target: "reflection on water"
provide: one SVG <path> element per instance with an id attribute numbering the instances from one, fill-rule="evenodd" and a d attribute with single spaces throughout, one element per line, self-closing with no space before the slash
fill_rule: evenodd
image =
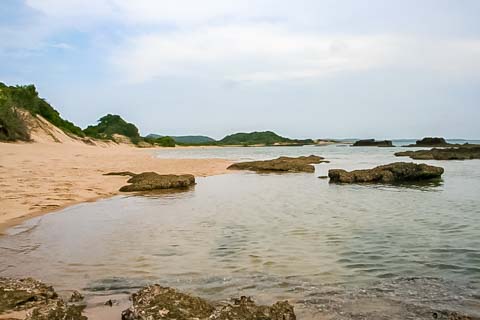
<path id="1" fill-rule="evenodd" d="M 155 282 L 189 291 L 211 299 L 219 299 L 240 294 L 250 294 L 263 303 L 286 298 L 311 304 L 327 289 L 355 290 L 360 287 L 370 287 L 379 282 L 384 286 L 402 277 L 433 277 L 454 283 L 453 288 L 465 288 L 467 284 L 475 293 L 480 287 L 480 161 L 429 162 L 445 167 L 443 181 L 418 185 L 335 185 L 316 177 L 335 167 L 357 169 L 395 161 L 391 151 L 382 148 L 366 150 L 362 148 L 352 155 L 351 148 L 326 147 L 321 154 L 333 162 L 318 165 L 316 174 L 261 175 L 252 173 L 239 173 L 198 179 L 196 187 L 180 192 L 163 192 L 138 196 L 122 196 L 72 207 L 58 213 L 31 220 L 9 231 L 10 235 L 0 238 L 0 276 L 32 276 L 52 284 L 59 289 L 82 288 L 91 294 L 131 292 L 147 283 Z M 298 152 L 315 153 L 297 147 Z M 460 293 L 456 291 L 451 293 L 452 297 Z"/>

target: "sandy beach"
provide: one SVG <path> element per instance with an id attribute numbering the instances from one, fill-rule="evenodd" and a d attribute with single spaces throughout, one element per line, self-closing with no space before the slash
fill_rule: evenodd
<path id="1" fill-rule="evenodd" d="M 159 159 L 154 157 L 154 149 L 141 149 L 126 145 L 92 146 L 79 143 L 36 142 L 38 143 L 0 143 L 0 204 L 0 232 L 10 226 L 20 223 L 29 218 L 51 212 L 81 202 L 94 201 L 100 198 L 110 197 L 119 193 L 118 189 L 125 184 L 128 177 L 106 176 L 102 174 L 114 171 L 129 171 L 136 172 L 153 171 L 163 174 L 183 174 L 190 173 L 196 176 L 207 176 L 225 173 L 229 162 L 221 159 Z"/>

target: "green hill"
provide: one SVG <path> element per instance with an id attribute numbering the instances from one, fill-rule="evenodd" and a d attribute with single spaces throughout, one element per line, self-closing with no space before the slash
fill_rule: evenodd
<path id="1" fill-rule="evenodd" d="M 176 143 L 183 144 L 205 144 L 214 143 L 216 140 L 207 136 L 195 135 L 188 135 L 186 136 L 170 136 Z M 150 134 L 145 138 L 159 138 L 164 137 L 164 136 L 156 134 Z"/>
<path id="2" fill-rule="evenodd" d="M 65 132 L 82 137 L 84 137 L 83 131 L 77 126 L 61 117 L 58 111 L 54 109 L 51 105 L 39 96 L 34 85 L 16 86 L 8 86 L 0 82 L 0 140 L 8 140 L 12 141 L 19 140 L 30 140 L 28 126 L 22 116 L 20 109 L 26 110 L 33 115 L 40 115 L 51 123 Z"/>
<path id="3" fill-rule="evenodd" d="M 84 133 L 88 136 L 99 139 L 112 139 L 114 134 L 119 134 L 128 137 L 135 143 L 140 139 L 139 129 L 133 124 L 127 122 L 118 115 L 107 114 L 98 120 L 98 124 L 89 126 L 85 130 L 84 128 Z"/>
<path id="4" fill-rule="evenodd" d="M 309 139 L 301 140 L 285 138 L 271 131 L 265 131 L 263 132 L 239 133 L 228 135 L 218 142 L 219 144 L 226 145 L 295 145 L 314 144 L 313 140 Z"/>

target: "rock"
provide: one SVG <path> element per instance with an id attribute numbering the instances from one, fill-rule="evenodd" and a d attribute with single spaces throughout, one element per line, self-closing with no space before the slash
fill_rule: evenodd
<path id="1" fill-rule="evenodd" d="M 51 286 L 48 286 L 32 278 L 18 279 L 0 278 L 0 314 L 7 311 L 16 311 L 25 310 L 46 303 L 47 301 L 57 299 L 58 296 Z"/>
<path id="2" fill-rule="evenodd" d="M 451 146 L 451 144 L 447 143 L 445 139 L 440 137 L 426 137 L 424 138 L 415 142 L 417 143 L 413 144 L 407 145 L 407 147 L 434 147 Z"/>
<path id="3" fill-rule="evenodd" d="M 209 320 L 238 320 L 242 319 L 249 320 L 251 319 L 292 320 L 296 319 L 293 306 L 286 301 L 277 302 L 271 306 L 257 306 L 250 297 L 243 296 L 239 299 L 233 299 L 232 302 L 216 308 L 215 312 L 209 317 Z"/>
<path id="4" fill-rule="evenodd" d="M 85 306 L 70 305 L 64 302 L 57 294 L 52 287 L 30 278 L 24 279 L 16 279 L 0 278 L 0 314 L 5 313 L 21 311 L 27 311 L 26 320 L 86 320 L 87 318 L 81 314 Z"/>
<path id="5" fill-rule="evenodd" d="M 438 178 L 444 173 L 444 168 L 421 164 L 399 162 L 390 164 L 376 167 L 372 169 L 360 170 L 355 170 L 350 172 L 340 169 L 335 169 L 329 170 L 329 174 L 330 182 L 345 183 L 355 183 L 374 182 L 387 183 L 413 181 L 420 181 Z"/>
<path id="6" fill-rule="evenodd" d="M 142 289 L 132 295 L 133 306 L 122 312 L 122 320 L 159 319 L 175 319 L 179 320 L 184 319 L 207 319 L 214 310 L 214 307 L 204 300 L 200 298 L 191 296 L 180 292 L 174 289 L 157 285 L 153 285 Z"/>
<path id="7" fill-rule="evenodd" d="M 231 165 L 226 169 L 237 170 L 247 170 L 263 172 L 314 172 L 315 168 L 312 164 L 316 164 L 324 162 L 328 162 L 323 157 L 312 155 L 308 156 L 303 156 L 295 158 L 293 157 L 280 157 L 276 159 L 260 161 L 253 161 L 237 163 Z"/>
<path id="8" fill-rule="evenodd" d="M 133 306 L 122 312 L 122 320 L 145 320 L 167 319 L 185 320 L 190 319 L 207 320 L 252 320 L 256 319 L 269 320 L 294 320 L 296 319 L 293 307 L 287 302 L 278 302 L 271 306 L 257 306 L 250 297 L 243 297 L 225 303 L 213 304 L 201 298 L 182 293 L 174 289 L 157 285 L 153 285 L 143 289 L 132 295 Z"/>
<path id="9" fill-rule="evenodd" d="M 377 141 L 373 139 L 366 139 L 364 140 L 359 140 L 355 142 L 352 146 L 356 147 L 358 146 L 362 146 L 375 147 L 373 146 L 380 147 L 393 147 L 393 145 L 392 141 L 388 140 L 381 141 Z"/>
<path id="10" fill-rule="evenodd" d="M 110 300 L 108 300 L 103 304 L 106 306 L 113 307 L 115 305 L 119 305 L 119 302 L 116 300 L 108 299 Z"/>
<path id="11" fill-rule="evenodd" d="M 79 302 L 83 300 L 84 299 L 83 295 L 79 292 L 75 290 L 74 290 L 69 300 L 69 302 Z"/>
<path id="12" fill-rule="evenodd" d="M 130 176 L 132 177 L 136 175 L 136 174 L 129 171 L 123 171 L 119 172 L 112 172 L 103 174 L 103 175 L 108 176 L 116 175 L 117 176 Z"/>
<path id="13" fill-rule="evenodd" d="M 329 177 L 325 175 L 317 177 L 320 179 L 326 179 Z"/>
<path id="14" fill-rule="evenodd" d="M 463 146 L 451 148 L 441 148 L 443 149 L 434 148 L 430 150 L 425 150 L 411 151 L 399 152 L 395 153 L 395 156 L 407 156 L 413 159 L 424 160 L 461 160 L 480 159 L 480 146 L 476 145 L 463 145 Z"/>
<path id="15" fill-rule="evenodd" d="M 67 305 L 64 301 L 60 300 L 52 300 L 46 304 L 36 308 L 27 314 L 26 320 L 86 320 L 89 319 L 81 314 L 86 306 Z"/>
<path id="16" fill-rule="evenodd" d="M 146 172 L 139 174 L 135 175 L 127 181 L 130 185 L 124 186 L 119 190 L 123 192 L 144 191 L 148 191 L 162 189 L 180 188 L 184 188 L 195 184 L 195 178 L 192 174 L 178 175 L 160 175 L 154 172 Z"/>

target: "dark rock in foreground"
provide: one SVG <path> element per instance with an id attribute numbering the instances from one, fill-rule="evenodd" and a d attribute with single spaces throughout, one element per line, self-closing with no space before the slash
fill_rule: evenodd
<path id="1" fill-rule="evenodd" d="M 417 143 L 413 144 L 407 145 L 407 147 L 436 147 L 451 146 L 444 138 L 440 137 L 426 137 L 424 138 L 415 142 Z"/>
<path id="2" fill-rule="evenodd" d="M 168 319 L 185 320 L 189 319 L 210 320 L 252 320 L 256 319 L 269 320 L 296 320 L 293 307 L 287 302 L 278 302 L 271 306 L 258 306 L 253 302 L 251 298 L 243 297 L 239 299 L 235 299 L 230 303 L 212 304 L 203 299 L 179 292 L 174 289 L 157 285 L 153 285 L 143 289 L 132 295 L 133 306 L 122 312 L 122 320 L 140 320 L 147 319 L 151 320 L 164 319 Z"/>
<path id="3" fill-rule="evenodd" d="M 312 155 L 308 156 L 303 156 L 295 158 L 291 157 L 280 157 L 276 159 L 260 161 L 255 161 L 236 163 L 228 167 L 228 169 L 237 170 L 247 170 L 263 172 L 314 172 L 315 170 L 314 166 L 310 164 L 316 164 L 324 162 L 328 162 L 323 157 Z"/>
<path id="4" fill-rule="evenodd" d="M 87 318 L 82 316 L 83 306 L 68 304 L 59 298 L 57 294 L 52 287 L 30 278 L 24 279 L 16 279 L 0 278 L 0 314 L 22 311 L 27 311 L 25 320 L 61 320 L 65 319 L 74 320 L 86 320 Z"/>
<path id="5" fill-rule="evenodd" d="M 17 279 L 0 278 L 0 314 L 6 311 L 17 311 L 29 309 L 42 304 L 49 300 L 57 299 L 58 297 L 53 288 L 38 281 L 30 278 L 17 280 Z"/>
<path id="6" fill-rule="evenodd" d="M 465 145 L 459 147 L 451 148 L 438 149 L 436 148 L 429 150 L 408 151 L 395 153 L 395 156 L 407 156 L 413 159 L 424 160 L 461 160 L 480 159 L 480 146 L 476 145 L 469 146 Z"/>
<path id="7" fill-rule="evenodd" d="M 356 147 L 359 146 L 378 147 L 393 147 L 393 145 L 392 141 L 388 140 L 381 141 L 377 141 L 373 139 L 367 139 L 363 140 L 359 140 L 355 142 L 352 146 Z"/>
<path id="8" fill-rule="evenodd" d="M 397 182 L 420 181 L 438 178 L 443 174 L 444 168 L 421 164 L 398 162 L 390 164 L 379 166 L 372 169 L 356 170 L 350 172 L 340 169 L 335 169 L 329 170 L 329 174 L 330 182 L 345 183 L 362 183 L 371 182 L 390 183 Z"/>
<path id="9" fill-rule="evenodd" d="M 157 190 L 162 189 L 183 188 L 191 186 L 195 184 L 195 178 L 192 174 L 180 175 L 160 175 L 154 172 L 146 172 L 135 175 L 127 181 L 130 185 L 124 186 L 119 190 L 123 192 L 146 191 Z"/>

